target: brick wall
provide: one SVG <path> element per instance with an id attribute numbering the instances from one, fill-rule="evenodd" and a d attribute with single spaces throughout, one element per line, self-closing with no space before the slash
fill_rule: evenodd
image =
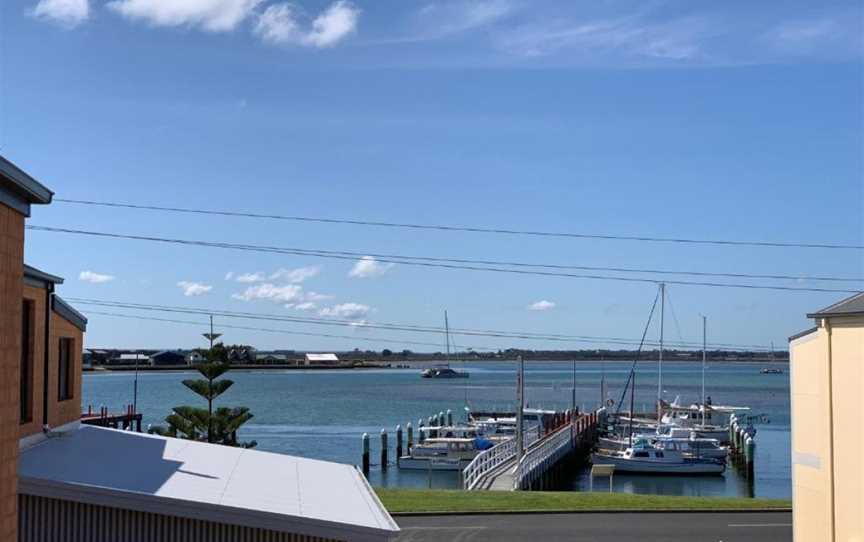
<path id="1" fill-rule="evenodd" d="M 23 280 L 24 216 L 0 203 L 0 542 L 17 542 L 17 468 L 19 425 L 19 376 L 22 296 Z"/>
<path id="2" fill-rule="evenodd" d="M 49 372 L 48 401 L 49 405 L 48 422 L 51 427 L 58 427 L 67 423 L 80 419 L 81 411 L 82 351 L 83 332 L 56 313 L 52 311 L 50 326 L 49 355 Z M 73 338 L 72 355 L 72 365 L 70 369 L 73 393 L 70 399 L 58 402 L 59 368 L 59 342 L 61 338 Z"/>
<path id="3" fill-rule="evenodd" d="M 46 295 L 45 289 L 24 285 L 23 290 L 23 299 L 32 303 L 33 312 L 31 353 L 32 359 L 32 380 L 33 384 L 31 409 L 32 415 L 30 422 L 19 425 L 19 438 L 41 432 L 43 421 L 43 403 L 42 396 L 44 373 L 44 351 Z"/>

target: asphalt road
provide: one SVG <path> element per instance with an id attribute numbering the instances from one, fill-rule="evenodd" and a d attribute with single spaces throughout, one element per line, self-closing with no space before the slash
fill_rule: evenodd
<path id="1" fill-rule="evenodd" d="M 570 541 L 583 542 L 607 542 L 628 541 L 651 542 L 788 542 L 792 540 L 792 513 L 782 512 L 767 513 L 630 513 L 526 514 L 397 517 L 396 520 L 402 530 L 397 542 L 420 542 L 445 541 L 468 542 L 500 542 L 521 541 L 544 542 Z"/>

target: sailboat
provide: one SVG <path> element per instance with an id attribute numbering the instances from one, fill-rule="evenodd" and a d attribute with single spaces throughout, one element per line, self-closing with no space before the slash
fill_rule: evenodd
<path id="1" fill-rule="evenodd" d="M 444 314 L 446 345 L 446 363 L 442 365 L 438 365 L 424 370 L 420 373 L 422 378 L 438 378 L 443 379 L 464 378 L 468 378 L 470 374 L 465 371 L 456 371 L 450 367 L 450 348 L 449 325 L 447 311 L 445 310 Z"/>

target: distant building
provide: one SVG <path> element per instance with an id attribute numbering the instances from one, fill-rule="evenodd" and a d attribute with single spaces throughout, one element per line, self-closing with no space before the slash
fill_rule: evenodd
<path id="1" fill-rule="evenodd" d="M 184 354 L 176 351 L 162 351 L 154 354 L 149 357 L 149 365 L 154 366 L 185 365 L 187 362 Z"/>
<path id="2" fill-rule="evenodd" d="M 305 353 L 305 365 L 339 365 L 339 360 L 335 353 Z"/>
<path id="3" fill-rule="evenodd" d="M 121 353 L 107 360 L 109 365 L 122 365 L 149 364 L 149 356 L 142 353 Z"/>
<path id="4" fill-rule="evenodd" d="M 285 364 L 289 363 L 288 356 L 284 354 L 274 353 L 257 353 L 256 356 L 256 363 L 261 364 Z"/>
<path id="5" fill-rule="evenodd" d="M 864 516 L 860 513 L 864 498 L 864 468 L 862 464 L 861 421 L 864 417 L 861 397 L 864 379 L 864 293 L 858 294 L 807 316 L 814 319 L 815 327 L 790 338 L 790 373 L 792 427 L 793 539 L 799 542 L 815 540 L 830 542 L 864 540 Z"/>
<path id="6" fill-rule="evenodd" d="M 227 356 L 229 363 L 235 364 L 254 363 L 256 360 L 256 350 L 252 347 L 244 347 L 240 348 L 232 348 L 228 351 Z"/>
<path id="7" fill-rule="evenodd" d="M 197 351 L 190 351 L 185 357 L 186 363 L 190 365 L 194 365 L 205 362 L 207 360 L 206 356 Z"/>

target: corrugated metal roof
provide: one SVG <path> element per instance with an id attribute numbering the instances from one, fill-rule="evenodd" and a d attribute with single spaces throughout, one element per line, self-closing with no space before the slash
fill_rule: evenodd
<path id="1" fill-rule="evenodd" d="M 398 528 L 357 469 L 352 466 L 266 452 L 90 426 L 82 426 L 60 437 L 47 439 L 21 453 L 19 461 L 19 492 L 28 494 L 214 521 L 218 521 L 301 534 L 348 540 L 384 541 L 397 532 Z"/>
<path id="2" fill-rule="evenodd" d="M 841 316 L 864 315 L 864 292 L 861 292 L 830 306 L 813 313 L 807 315 L 808 318 L 821 318 L 831 316 Z"/>

